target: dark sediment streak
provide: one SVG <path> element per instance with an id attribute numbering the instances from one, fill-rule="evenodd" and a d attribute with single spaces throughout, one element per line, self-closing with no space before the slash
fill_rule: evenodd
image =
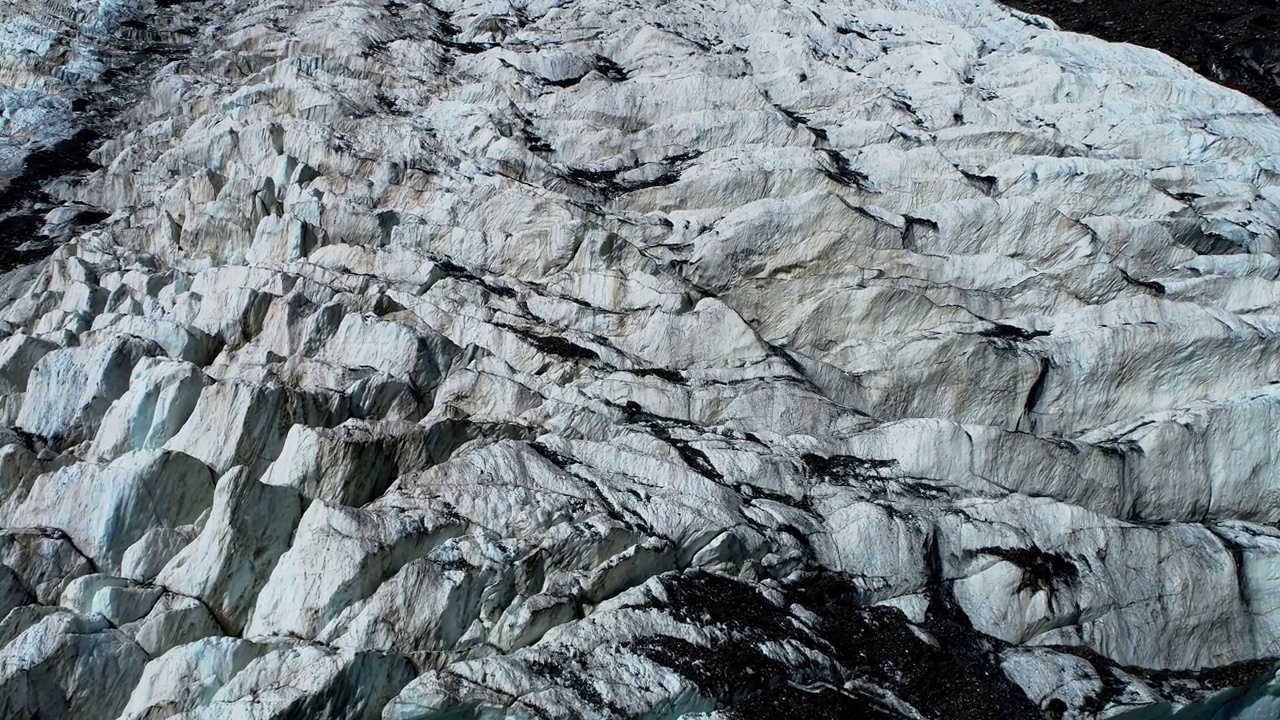
<path id="1" fill-rule="evenodd" d="M 1280 112 L 1280 0 L 1001 0 L 1009 7 L 1050 18 L 1065 30 L 1089 34 L 1109 41 L 1126 42 L 1157 49 L 1181 61 L 1206 77 L 1250 95 L 1275 111 Z"/>

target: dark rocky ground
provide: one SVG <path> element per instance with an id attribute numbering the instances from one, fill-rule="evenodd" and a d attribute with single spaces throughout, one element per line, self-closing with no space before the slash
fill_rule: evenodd
<path id="1" fill-rule="evenodd" d="M 156 29 L 125 13 L 111 22 L 84 24 L 72 16 L 61 16 L 70 10 L 56 3 L 41 20 L 50 26 L 42 29 L 64 49 L 75 43 L 105 70 L 98 76 L 89 76 L 68 87 L 77 132 L 66 136 L 52 135 L 27 147 L 21 172 L 0 187 L 0 274 L 42 259 L 78 232 L 107 218 L 108 214 L 72 202 L 69 212 L 62 213 L 61 222 L 51 224 L 49 213 L 67 201 L 53 186 L 57 182 L 74 185 L 99 166 L 89 156 L 99 145 L 100 138 L 117 134 L 119 119 L 148 86 L 155 72 L 171 60 L 181 57 L 198 30 L 199 18 L 192 13 L 162 17 L 144 15 L 147 10 L 134 8 L 128 12 L 145 17 Z M 52 52 L 53 65 L 36 61 L 17 85 L 40 85 L 42 76 L 60 73 L 57 64 L 60 54 Z M 18 27 L 32 19 L 18 12 L 0 15 L 0 25 Z M 0 62 L 8 62 L 6 53 L 24 53 L 20 45 L 0 49 Z M 161 0 L 160 7 L 172 6 L 172 2 Z"/>
<path id="2" fill-rule="evenodd" d="M 1064 29 L 1096 36 L 1111 41 L 1121 41 L 1154 48 L 1178 59 L 1207 77 L 1248 94 L 1275 110 L 1280 112 L 1280 0 L 1005 0 L 1006 6 L 1051 18 Z"/>

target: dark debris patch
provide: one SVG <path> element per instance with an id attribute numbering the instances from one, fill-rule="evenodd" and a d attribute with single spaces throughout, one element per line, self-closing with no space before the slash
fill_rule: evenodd
<path id="1" fill-rule="evenodd" d="M 37 452 L 50 445 L 51 442 L 49 438 L 33 432 L 28 431 L 20 427 L 15 426 L 10 429 L 21 441 L 24 446 L 28 451 Z"/>
<path id="2" fill-rule="evenodd" d="M 430 258 L 437 265 L 442 272 L 449 276 L 462 278 L 473 281 L 479 281 L 479 277 L 463 266 L 446 257 L 440 256 Z"/>
<path id="3" fill-rule="evenodd" d="M 647 188 L 671 185 L 678 181 L 680 176 L 679 172 L 673 169 L 668 169 L 651 179 L 641 182 L 627 182 L 618 178 L 621 174 L 634 168 L 627 168 L 620 170 L 596 170 L 569 167 L 560 171 L 560 177 L 574 184 L 597 192 L 606 199 L 612 199 L 628 193 Z"/>
<path id="4" fill-rule="evenodd" d="M 501 46 L 496 43 L 482 43 L 466 41 L 458 41 L 445 37 L 438 37 L 433 39 L 438 43 L 444 46 L 458 51 L 464 54 L 479 54 Z"/>
<path id="5" fill-rule="evenodd" d="M 574 459 L 557 452 L 551 449 L 544 444 L 540 442 L 533 441 L 528 444 L 534 451 L 560 469 L 564 470 L 577 463 Z"/>
<path id="6" fill-rule="evenodd" d="M 776 103 L 772 103 L 773 107 L 786 118 L 792 126 L 799 127 L 808 127 L 810 120 L 805 116 L 795 111 L 791 110 Z"/>
<path id="7" fill-rule="evenodd" d="M 776 110 L 785 117 L 793 127 L 802 127 L 809 131 L 814 137 L 816 147 L 823 148 L 830 138 L 825 129 L 812 125 L 809 118 L 795 111 L 775 103 L 771 103 Z M 822 152 L 832 161 L 834 170 L 826 168 L 824 170 L 828 177 L 844 184 L 850 184 L 847 179 L 856 176 L 865 181 L 866 177 L 855 172 L 850 176 L 851 169 L 846 159 L 831 149 L 823 149 Z"/>
<path id="8" fill-rule="evenodd" d="M 628 79 L 628 75 L 625 70 L 618 65 L 613 60 L 601 55 L 595 55 L 592 62 L 592 70 L 611 81 L 620 82 Z M 581 82 L 590 72 L 579 75 L 555 80 L 543 78 L 543 83 L 556 87 L 565 88 L 574 86 Z"/>
<path id="9" fill-rule="evenodd" d="M 727 715 L 744 720 L 835 718 L 895 719 L 921 716 L 943 720 L 1031 720 L 1044 715 L 999 669 L 998 654 L 1005 644 L 974 631 L 960 612 L 940 592 L 924 628 L 938 643 L 925 641 L 897 608 L 855 605 L 858 589 L 846 578 L 825 573 L 801 586 L 793 586 L 780 606 L 745 584 L 708 573 L 691 572 L 662 579 L 667 601 L 659 605 L 683 621 L 710 629 L 718 640 L 706 647 L 675 638 L 651 637 L 633 643 L 632 650 L 688 678 Z M 833 658 L 846 671 L 845 677 L 828 677 L 829 669 L 787 667 L 762 652 L 762 643 L 787 639 Z M 881 700 L 844 687 L 849 679 L 880 688 L 916 710 L 917 716 L 904 715 Z M 803 627 L 787 610 L 793 602 L 801 605 L 819 618 L 813 627 Z"/>
<path id="10" fill-rule="evenodd" d="M 995 322 L 990 328 L 982 330 L 978 334 L 984 337 L 1015 341 L 1025 341 L 1051 335 L 1051 331 L 1043 330 L 1030 330 L 1013 325 Z"/>
<path id="11" fill-rule="evenodd" d="M 870 178 L 855 168 L 847 157 L 835 150 L 827 148 L 822 148 L 818 150 L 826 160 L 821 165 L 821 170 L 826 177 L 841 185 L 856 188 L 866 191 L 870 186 Z"/>
<path id="12" fill-rule="evenodd" d="M 480 276 L 449 258 L 442 256 L 432 256 L 431 259 L 446 276 L 460 279 L 478 285 L 491 294 L 502 298 L 513 299 L 518 296 L 518 292 L 511 288 L 497 285 L 487 281 Z"/>
<path id="13" fill-rule="evenodd" d="M 1073 585 L 1078 580 L 1079 570 L 1074 562 L 1062 554 L 1046 551 L 1036 547 L 1024 548 L 984 547 L 974 551 L 978 554 L 993 556 L 1011 563 L 1022 571 L 1023 577 L 1019 584 L 1018 591 L 1027 590 L 1034 592 L 1044 591 L 1050 594 L 1050 607 L 1052 607 L 1052 594 L 1055 590 Z"/>
<path id="14" fill-rule="evenodd" d="M 702 646 L 677 638 L 662 635 L 641 639 L 631 649 L 659 664 L 677 671 L 696 685 L 703 693 L 731 706 L 742 704 L 753 695 L 766 694 L 786 680 L 786 668 L 760 651 L 753 643 L 739 640 L 720 643 L 714 648 Z"/>
<path id="15" fill-rule="evenodd" d="M 579 75 L 566 78 L 554 79 L 542 78 L 544 83 L 551 86 L 563 88 L 571 87 L 578 84 L 586 75 Z"/>
<path id="16" fill-rule="evenodd" d="M 897 461 L 893 459 L 862 458 L 848 455 L 836 455 L 827 457 L 807 452 L 800 457 L 806 474 L 815 479 L 819 479 L 837 485 L 850 485 L 882 481 L 880 471 L 897 466 Z"/>
<path id="17" fill-rule="evenodd" d="M 701 154 L 696 151 L 689 151 L 667 157 L 660 161 L 661 171 L 651 177 L 640 179 L 629 179 L 621 177 L 626 173 L 639 169 L 640 166 L 611 169 L 599 169 L 565 166 L 557 169 L 556 174 L 561 180 L 593 192 L 604 200 L 608 201 L 626 194 L 649 188 L 668 186 L 678 181 L 686 165 Z"/>
<path id="18" fill-rule="evenodd" d="M 657 377 L 671 383 L 680 384 L 685 384 L 685 379 L 683 374 L 678 371 L 665 368 L 654 367 L 652 368 L 641 368 L 629 370 L 630 373 L 638 377 Z"/>
<path id="19" fill-rule="evenodd" d="M 778 640 L 791 636 L 796 628 L 795 623 L 786 612 L 772 603 L 759 592 L 747 584 L 719 575 L 702 571 L 693 571 L 661 578 L 667 601 L 662 606 L 678 619 L 684 622 L 730 629 L 743 636 L 757 641 Z"/>
<path id="20" fill-rule="evenodd" d="M 730 712 L 730 717 L 746 720 L 845 720 L 853 718 L 860 720 L 894 720 L 901 716 L 878 704 L 875 699 L 862 696 L 827 685 L 805 687 L 789 683 L 739 706 Z"/>
<path id="21" fill-rule="evenodd" d="M 380 91 L 374 94 L 374 99 L 381 111 L 387 114 L 395 116 L 406 116 L 410 114 L 408 111 L 400 108 L 395 98 L 383 92 Z"/>
<path id="22" fill-rule="evenodd" d="M 1166 696 L 1179 694 L 1179 690 L 1188 686 L 1201 689 L 1198 694 L 1185 699 L 1192 700 L 1197 699 L 1204 691 L 1213 692 L 1245 686 L 1270 673 L 1280 664 L 1280 658 L 1270 657 L 1261 659 L 1244 661 L 1214 668 L 1199 670 L 1162 670 L 1131 668 L 1125 670 L 1138 677 Z"/>
<path id="23" fill-rule="evenodd" d="M 14 178 L 0 195 L 0 273 L 40 259 L 53 249 L 44 245 L 22 248 L 25 243 L 38 240 L 40 230 L 44 225 L 46 212 L 53 206 L 53 200 L 45 191 L 44 186 L 52 180 L 91 171 L 99 167 L 89 156 L 96 147 L 99 137 L 93 130 L 83 129 L 76 134 L 30 153 L 25 159 L 22 172 L 18 177 Z M 82 213 L 80 221 L 89 221 L 93 218 Z M 107 215 L 99 213 L 101 220 Z"/>
<path id="24" fill-rule="evenodd" d="M 648 637 L 631 644 L 631 650 L 686 677 L 727 716 L 744 720 L 835 718 L 962 720 L 1030 720 L 1060 717 L 1070 709 L 1059 700 L 1039 707 L 1001 671 L 1001 659 L 1011 644 L 976 631 L 952 596 L 946 582 L 935 582 L 924 622 L 914 626 L 897 607 L 859 605 L 863 593 L 851 577 L 823 572 L 781 589 L 785 596 L 776 603 L 748 584 L 707 572 L 693 571 L 661 577 L 665 600 L 655 603 L 681 622 L 706 629 L 716 640 L 705 645 L 669 637 Z M 1103 687 L 1080 708 L 1088 718 L 1114 706 L 1128 688 L 1124 674 L 1134 675 L 1168 699 L 1190 703 L 1214 692 L 1248 685 L 1276 667 L 1273 658 L 1196 671 L 1166 671 L 1124 667 L 1083 647 L 1055 646 L 1048 649 L 1085 658 L 1095 669 Z M 981 552 L 1003 555 L 1037 575 L 1053 576 L 1057 582 L 1076 577 L 1074 564 L 1065 557 L 1033 549 L 984 548 Z M 827 666 L 795 667 L 782 664 L 763 652 L 764 644 L 787 640 L 833 659 L 844 672 L 837 678 Z M 876 687 L 913 711 L 905 715 L 879 698 L 860 694 L 858 686 Z M 789 610 L 795 604 L 811 613 L 802 624 Z"/>
<path id="25" fill-rule="evenodd" d="M 599 360 L 599 355 L 595 351 L 577 344 L 563 337 L 537 334 L 526 329 L 503 323 L 494 322 L 495 326 L 504 328 L 518 335 L 524 340 L 541 352 L 572 360 L 591 362 Z"/>
<path id="26" fill-rule="evenodd" d="M 650 419 L 640 419 L 654 436 L 662 440 L 672 447 L 688 466 L 705 477 L 714 481 L 722 481 L 725 477 L 712 463 L 706 453 L 692 445 L 689 441 L 674 437 L 666 426 L 660 422 Z M 639 417 L 644 417 L 642 412 Z"/>
<path id="27" fill-rule="evenodd" d="M 664 578 L 662 583 L 667 599 L 661 606 L 681 621 L 720 631 L 725 636 L 712 647 L 697 645 L 678 638 L 659 636 L 644 638 L 632 645 L 634 651 L 681 674 L 695 684 L 703 693 L 729 708 L 749 707 L 757 698 L 769 696 L 787 681 L 788 668 L 765 654 L 758 646 L 762 642 L 787 638 L 796 628 L 786 613 L 748 585 L 717 575 L 696 571 Z"/>
<path id="28" fill-rule="evenodd" d="M 1139 279 L 1134 277 L 1122 269 L 1119 269 L 1119 273 L 1125 281 L 1132 285 L 1146 289 L 1157 295 L 1162 295 L 1166 293 L 1166 289 L 1164 285 L 1158 282 Z M 1218 253 L 1202 253 L 1205 254 L 1220 254 Z"/>
<path id="29" fill-rule="evenodd" d="M 54 142 L 27 155 L 21 173 L 0 195 L 0 273 L 37 261 L 49 255 L 63 238 L 40 236 L 48 211 L 58 205 L 45 190 L 53 180 L 74 181 L 100 168 L 89 155 L 97 146 L 101 135 L 110 132 L 119 114 L 130 109 L 158 70 L 167 64 L 185 56 L 195 35 L 195 27 L 176 28 L 162 32 L 153 31 L 154 17 L 120 17 L 109 33 L 88 29 L 78 40 L 92 45 L 97 59 L 105 65 L 99 85 L 81 95 L 68 97 L 76 122 L 81 128 L 75 135 Z M 79 215 L 69 229 L 78 230 L 104 220 L 106 215 L 89 211 Z M 157 8 L 164 9 L 192 2 L 188 0 L 157 0 Z"/>
<path id="30" fill-rule="evenodd" d="M 601 55 L 595 55 L 594 60 L 594 67 L 596 71 L 612 81 L 619 82 L 627 80 L 629 76 L 625 69 L 624 69 L 611 59 Z"/>
<path id="31" fill-rule="evenodd" d="M 845 455 L 826 457 L 811 453 L 807 453 L 801 456 L 802 465 L 807 476 L 814 480 L 838 487 L 855 487 L 864 489 L 880 497 L 904 493 L 916 498 L 937 498 L 947 495 L 947 490 L 932 479 L 911 476 L 897 477 L 881 474 L 883 470 L 896 467 L 898 463 L 893 459 L 871 459 Z M 891 514 L 904 515 L 891 501 L 880 505 Z"/>
<path id="32" fill-rule="evenodd" d="M 1087 661 L 1097 674 L 1101 687 L 1097 694 L 1085 700 L 1079 710 L 1089 716 L 1101 713 L 1127 692 L 1130 681 L 1121 674 L 1135 677 L 1150 687 L 1160 696 L 1172 702 L 1187 703 L 1196 702 L 1211 694 L 1234 688 L 1242 688 L 1271 673 L 1280 663 L 1280 658 L 1272 657 L 1239 662 L 1213 668 L 1194 670 L 1151 669 L 1122 665 L 1088 648 L 1076 646 L 1054 645 L 1047 648 L 1056 652 L 1073 655 Z"/>
<path id="33" fill-rule="evenodd" d="M 430 38 L 434 41 L 443 46 L 465 54 L 477 54 L 501 46 L 497 43 L 482 43 L 456 40 L 457 35 L 461 32 L 461 28 L 456 24 L 452 22 L 450 13 L 430 3 L 425 4 L 438 15 L 437 32 Z M 388 3 L 389 7 L 399 3 Z"/>
<path id="34" fill-rule="evenodd" d="M 625 715 L 625 710 L 606 700 L 596 688 L 586 679 L 582 661 L 578 658 L 568 655 L 564 655 L 548 659 L 535 659 L 529 663 L 529 669 L 541 676 L 553 680 L 558 684 L 572 691 L 587 704 L 594 707 L 603 707 L 620 717 Z"/>
<path id="35" fill-rule="evenodd" d="M 810 513 L 814 513 L 814 507 L 811 496 L 805 495 L 797 497 L 775 492 L 747 483 L 739 483 L 733 487 L 740 495 L 749 500 L 763 499 Z M 779 529 L 796 537 L 800 544 L 808 549 L 812 550 L 812 546 L 807 536 L 803 531 L 787 526 L 781 526 Z"/>
<path id="36" fill-rule="evenodd" d="M 820 636 L 832 646 L 837 660 L 863 680 L 886 689 L 927 717 L 972 720 L 1023 720 L 1041 717 L 1039 710 L 999 668 L 998 653 L 1006 644 L 976 631 L 943 587 L 936 588 L 922 629 L 936 640 L 936 645 L 920 637 L 900 610 L 890 607 L 853 605 L 850 600 L 858 594 L 849 582 L 835 576 L 822 577 L 795 592 L 796 600 L 821 619 Z"/>

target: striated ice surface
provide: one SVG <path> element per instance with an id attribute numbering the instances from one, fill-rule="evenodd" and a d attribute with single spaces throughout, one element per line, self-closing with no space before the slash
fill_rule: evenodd
<path id="1" fill-rule="evenodd" d="M 1280 700 L 1280 121 L 1262 106 L 1154 51 L 1077 35 L 985 0 L 703 3 L 316 0 L 10 4 L 0 25 L 3 163 L 39 190 L 20 210 L 69 241 L 0 288 L 0 717 L 18 719 L 860 718 L 864 719 L 1275 718 Z M 36 177 L 34 154 L 83 131 L 88 157 Z"/>

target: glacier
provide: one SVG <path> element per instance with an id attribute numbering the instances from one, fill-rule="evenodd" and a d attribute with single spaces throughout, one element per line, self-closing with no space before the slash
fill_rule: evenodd
<path id="1" fill-rule="evenodd" d="M 180 719 L 772 718 L 1254 720 L 1280 716 L 1280 123 L 1268 108 L 1154 50 L 1080 35 L 988 0 L 770 0 L 761 2 L 508 0 L 20 0 L 0 10 L 4 274 L 0 284 L 0 718 Z"/>

